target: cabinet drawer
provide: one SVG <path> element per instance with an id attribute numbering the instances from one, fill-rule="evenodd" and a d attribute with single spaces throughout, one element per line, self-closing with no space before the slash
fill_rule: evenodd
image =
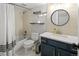
<path id="1" fill-rule="evenodd" d="M 63 49 L 72 53 L 76 53 L 75 54 L 77 53 L 77 49 L 74 48 L 72 44 L 70 44 L 62 42 L 49 39 L 47 41 L 48 43 L 47 44 L 54 46 L 58 48 Z"/>
<path id="2" fill-rule="evenodd" d="M 53 45 L 57 47 L 64 48 L 64 49 L 72 47 L 70 46 L 72 45 L 61 42 L 50 39 L 47 40 L 48 44 Z"/>
<path id="3" fill-rule="evenodd" d="M 42 42 L 50 45 L 55 46 L 60 48 L 67 49 L 69 48 L 70 50 L 72 48 L 71 44 L 69 44 L 62 42 L 51 39 L 46 38 L 42 37 L 41 40 Z"/>
<path id="4" fill-rule="evenodd" d="M 76 51 L 76 49 L 72 46 L 74 45 L 70 44 L 58 41 L 50 39 L 47 39 L 47 44 L 55 46 L 59 48 L 65 49 L 69 51 Z"/>

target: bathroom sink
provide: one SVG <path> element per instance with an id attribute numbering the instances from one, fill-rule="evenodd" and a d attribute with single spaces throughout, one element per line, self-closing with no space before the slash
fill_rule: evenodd
<path id="1" fill-rule="evenodd" d="M 76 36 L 66 35 L 61 35 L 61 37 L 66 38 L 70 40 L 76 39 L 77 37 Z"/>
<path id="2" fill-rule="evenodd" d="M 60 34 L 56 34 L 52 33 L 52 35 L 57 37 L 68 38 L 68 39 L 71 38 L 75 38 L 75 36 L 68 35 Z"/>
<path id="3" fill-rule="evenodd" d="M 61 35 L 61 37 L 67 38 L 71 38 L 71 36 L 67 35 Z"/>

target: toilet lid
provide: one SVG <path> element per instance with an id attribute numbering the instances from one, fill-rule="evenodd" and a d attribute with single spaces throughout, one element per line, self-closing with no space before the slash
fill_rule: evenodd
<path id="1" fill-rule="evenodd" d="M 34 41 L 32 40 L 27 40 L 23 43 L 26 45 L 29 45 L 34 43 Z"/>

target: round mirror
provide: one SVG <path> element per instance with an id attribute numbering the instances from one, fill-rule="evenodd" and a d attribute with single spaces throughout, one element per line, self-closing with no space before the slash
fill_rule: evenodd
<path id="1" fill-rule="evenodd" d="M 60 26 L 62 26 L 66 24 L 68 23 L 66 22 L 68 22 L 70 17 L 69 16 L 68 12 L 67 11 L 62 9 L 57 9 L 59 10 L 56 10 L 52 13 L 51 18 L 51 22 L 52 20 L 53 24 Z"/>

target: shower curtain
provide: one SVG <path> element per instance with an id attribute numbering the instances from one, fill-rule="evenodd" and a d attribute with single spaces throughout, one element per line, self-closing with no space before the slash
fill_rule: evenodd
<path id="1" fill-rule="evenodd" d="M 7 18 L 6 16 L 7 20 L 7 33 L 8 31 L 7 36 L 8 34 L 7 45 L 8 45 L 7 48 L 7 55 L 14 55 L 14 51 L 15 39 L 15 16 L 14 5 L 9 4 L 5 4 L 7 5 L 6 8 L 7 16 L 6 14 Z"/>
<path id="2" fill-rule="evenodd" d="M 5 55 L 10 56 L 14 55 L 14 48 L 16 40 L 15 39 L 15 16 L 14 5 L 2 3 L 0 3 L 0 55 L 3 56 L 7 56 Z"/>

